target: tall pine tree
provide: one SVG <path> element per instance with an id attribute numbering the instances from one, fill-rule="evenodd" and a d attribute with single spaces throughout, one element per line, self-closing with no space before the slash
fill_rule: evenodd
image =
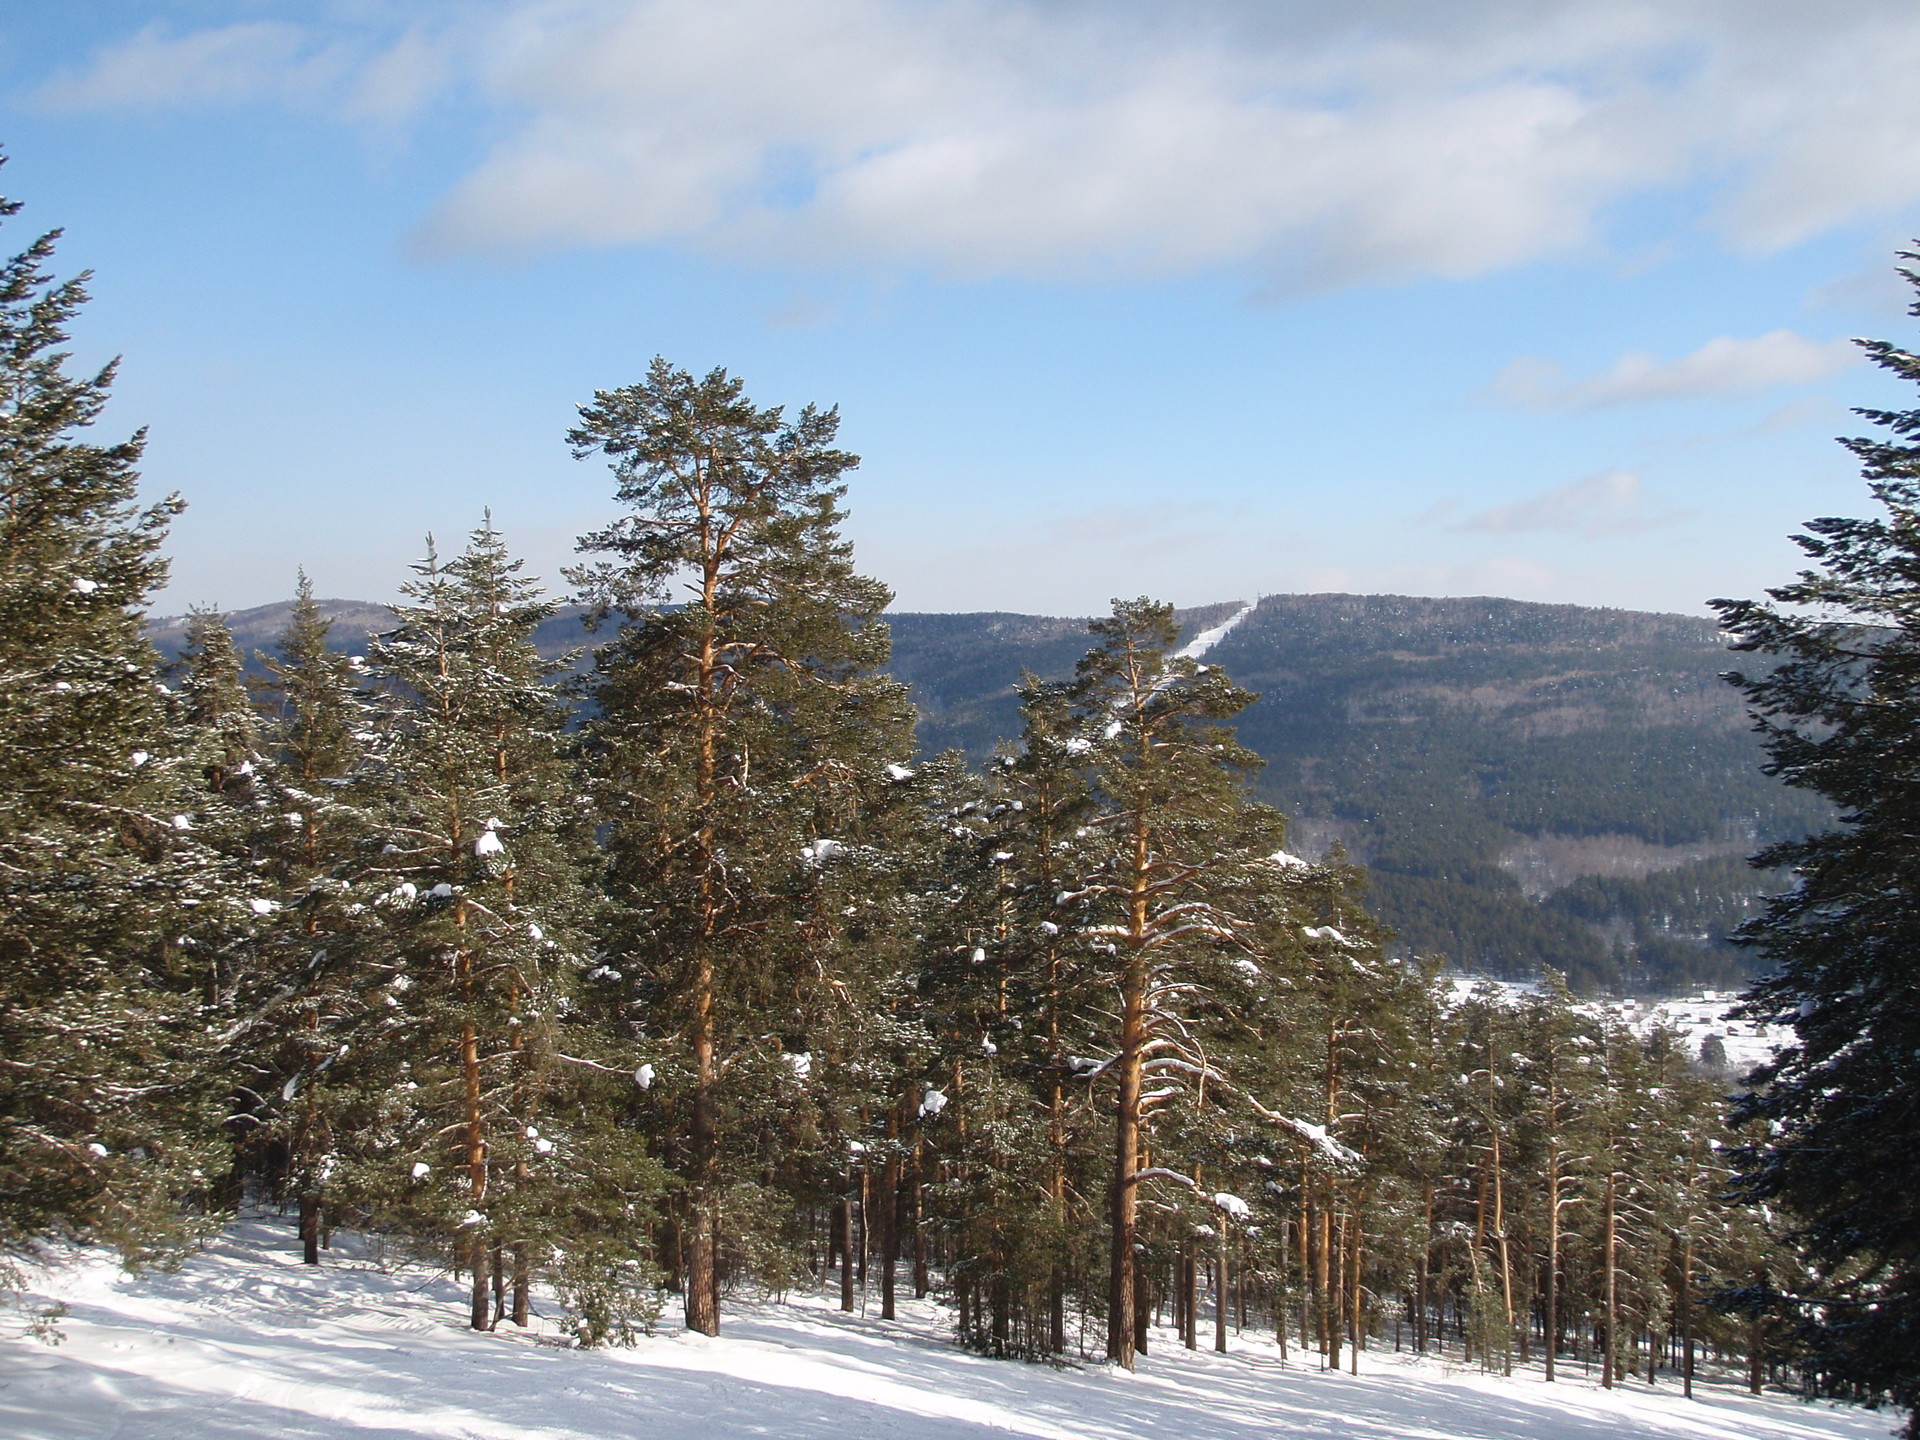
<path id="1" fill-rule="evenodd" d="M 835 447 L 838 413 L 807 407 L 794 418 L 750 402 L 740 381 L 718 370 L 700 379 L 656 359 L 643 383 L 596 395 L 570 437 L 577 455 L 606 455 L 628 513 L 580 545 L 601 559 L 574 572 L 601 619 L 618 610 L 621 628 L 597 653 L 586 734 L 609 857 L 610 948 L 661 1044 L 660 1095 L 672 1163 L 684 1186 L 678 1219 L 688 1326 L 711 1335 L 719 1326 L 718 1240 L 729 1181 L 763 1169 L 741 1115 L 755 1103 L 755 1082 L 789 1034 L 834 1005 L 846 952 L 818 931 L 817 870 L 837 858 L 886 762 L 911 753 L 910 712 L 901 686 L 870 673 L 887 659 L 886 588 L 857 574 L 839 528 L 845 475 L 857 458 Z"/>

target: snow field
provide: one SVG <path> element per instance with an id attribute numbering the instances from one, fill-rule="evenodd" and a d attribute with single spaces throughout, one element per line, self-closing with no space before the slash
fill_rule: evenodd
<path id="1" fill-rule="evenodd" d="M 1054 1440 L 1273 1440 L 1745 1440 L 1818 1440 L 1889 1435 L 1894 1417 L 1705 1384 L 1689 1403 L 1672 1383 L 1633 1382 L 1609 1393 L 1575 1373 L 1548 1387 L 1535 1373 L 1503 1379 L 1431 1360 L 1366 1352 L 1358 1378 L 1280 1362 L 1269 1335 L 1233 1337 L 1232 1353 L 1184 1352 L 1169 1332 L 1156 1332 L 1138 1373 L 988 1360 L 954 1349 L 942 1310 L 910 1301 L 900 1322 L 840 1313 L 825 1297 L 729 1306 L 720 1339 L 678 1332 L 672 1318 L 634 1350 L 582 1352 L 566 1348 L 549 1324 L 483 1336 L 463 1328 L 463 1291 L 444 1277 L 331 1252 L 318 1270 L 301 1267 L 291 1226 L 258 1217 L 235 1225 L 175 1274 L 126 1275 L 95 1254 L 42 1276 L 35 1298 L 68 1304 L 58 1348 L 19 1335 L 17 1322 L 0 1343 L 0 1436 L 8 1440 L 659 1440 L 882 1440 L 980 1440 L 1004 1434 Z"/>
<path id="2" fill-rule="evenodd" d="M 1620 999 L 1583 1002 L 1583 1009 L 1609 1016 L 1642 1037 L 1657 1027 L 1678 1032 L 1689 1056 L 1698 1056 L 1703 1043 L 1711 1034 L 1721 1037 L 1732 1076 L 1738 1077 L 1766 1062 L 1796 1038 L 1790 1027 L 1758 1025 L 1729 1018 L 1740 996 L 1734 991 L 1705 991 L 1691 996 L 1659 999 Z M 1452 975 L 1446 980 L 1455 1003 L 1463 1002 L 1480 987 L 1490 984 L 1513 1004 L 1538 991 L 1536 986 L 1526 982 L 1494 981 L 1475 975 Z"/>

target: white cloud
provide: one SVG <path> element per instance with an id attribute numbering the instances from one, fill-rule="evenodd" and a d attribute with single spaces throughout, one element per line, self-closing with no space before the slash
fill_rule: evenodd
<path id="1" fill-rule="evenodd" d="M 1058 0 L 500 0 L 485 6 L 434 6 L 435 34 L 252 23 L 172 38 L 151 29 L 42 89 L 43 100 L 72 107 L 246 100 L 321 88 L 351 117 L 404 115 L 454 90 L 483 97 L 494 143 L 427 222 L 423 241 L 434 249 L 518 251 L 660 242 L 763 262 L 924 266 L 957 276 L 1163 274 L 1223 266 L 1253 267 L 1290 284 L 1469 275 L 1600 244 L 1608 208 L 1634 196 L 1702 188 L 1686 202 L 1737 246 L 1763 249 L 1920 202 L 1920 9 L 1902 0 L 1851 0 L 1818 8 L 1785 0 L 1339 0 L 1062 3 Z M 356 73 L 327 78 L 348 51 Z"/>
<path id="2" fill-rule="evenodd" d="M 404 120 L 422 109 L 450 79 L 455 61 L 448 39 L 416 28 L 406 32 L 359 67 L 344 108 L 358 118 L 388 121 Z"/>
<path id="3" fill-rule="evenodd" d="M 84 71 L 57 76 L 39 88 L 34 99 L 51 110 L 175 107 L 233 103 L 311 94 L 337 81 L 349 66 L 349 58 L 339 46 L 322 43 L 301 26 L 267 21 L 237 24 L 176 37 L 151 24 L 126 41 L 99 53 Z"/>
<path id="4" fill-rule="evenodd" d="M 1684 511 L 1651 512 L 1645 504 L 1641 477 L 1625 470 L 1610 470 L 1507 504 L 1491 507 L 1471 515 L 1454 527 L 1458 531 L 1503 534 L 1534 532 L 1562 532 L 1589 538 L 1642 531 L 1685 518 Z"/>
<path id="5" fill-rule="evenodd" d="M 1627 352 L 1604 374 L 1571 382 L 1554 361 L 1534 356 L 1518 358 L 1496 376 L 1487 393 L 1510 404 L 1539 409 L 1579 409 L 1747 393 L 1819 379 L 1861 359 L 1857 347 L 1847 340 L 1817 342 L 1783 328 L 1748 340 L 1720 336 L 1681 358 L 1665 362 L 1648 352 Z"/>

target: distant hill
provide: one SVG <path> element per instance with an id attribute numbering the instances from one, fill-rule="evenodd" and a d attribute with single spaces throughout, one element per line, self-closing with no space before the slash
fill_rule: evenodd
<path id="1" fill-rule="evenodd" d="M 1300 595 L 1267 597 L 1206 657 L 1262 696 L 1240 719 L 1240 737 L 1269 761 L 1255 790 L 1293 816 L 1293 848 L 1318 857 L 1337 844 L 1371 867 L 1375 911 L 1399 933 L 1401 950 L 1442 954 L 1461 967 L 1518 977 L 1551 963 L 1583 988 L 1662 993 L 1741 982 L 1746 958 L 1724 941 L 1765 881 L 1743 863 L 1756 844 L 1802 832 L 1826 818 L 1819 801 L 1760 775 L 1758 750 L 1736 693 L 1718 678 L 1728 659 L 1712 622 L 1690 617 L 1487 599 Z M 923 751 L 959 748 L 977 762 L 1019 727 L 1014 689 L 1022 672 L 1063 677 L 1089 645 L 1084 620 L 999 613 L 954 614 L 893 614 L 894 673 L 914 687 Z M 383 607 L 328 600 L 342 649 L 358 648 L 388 620 Z M 285 623 L 286 605 L 236 613 L 230 620 L 244 648 L 265 650 Z M 586 642 L 576 610 L 545 626 L 540 645 L 552 655 Z M 1178 613 L 1187 636 L 1218 623 L 1238 607 L 1228 602 Z M 153 635 L 163 650 L 177 651 L 184 622 L 156 621 Z"/>

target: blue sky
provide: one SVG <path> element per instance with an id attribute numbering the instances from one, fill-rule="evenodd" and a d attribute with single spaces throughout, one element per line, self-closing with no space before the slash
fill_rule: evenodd
<path id="1" fill-rule="evenodd" d="M 126 358 L 109 427 L 151 426 L 150 488 L 187 495 L 165 609 L 280 599 L 303 564 L 323 594 L 386 598 L 429 532 L 456 538 L 487 508 L 544 575 L 611 509 L 605 469 L 570 459 L 561 436 L 590 392 L 638 380 L 651 357 L 735 371 L 760 403 L 839 403 L 845 444 L 865 457 L 849 499 L 860 560 L 912 609 L 1089 612 L 1139 592 L 1188 604 L 1302 589 L 1477 594 L 1685 611 L 1787 579 L 1801 520 L 1863 509 L 1864 491 L 1833 435 L 1859 431 L 1846 407 L 1912 403 L 1843 343 L 1854 334 L 1916 339 L 1892 256 L 1920 227 L 1920 12 L 1902 2 L 1545 0 L 1193 0 L 1176 7 L 1124 0 L 178 0 L 0 5 L 0 119 L 5 191 L 29 206 L 6 239 L 64 225 L 61 266 L 97 273 L 78 353 Z"/>

